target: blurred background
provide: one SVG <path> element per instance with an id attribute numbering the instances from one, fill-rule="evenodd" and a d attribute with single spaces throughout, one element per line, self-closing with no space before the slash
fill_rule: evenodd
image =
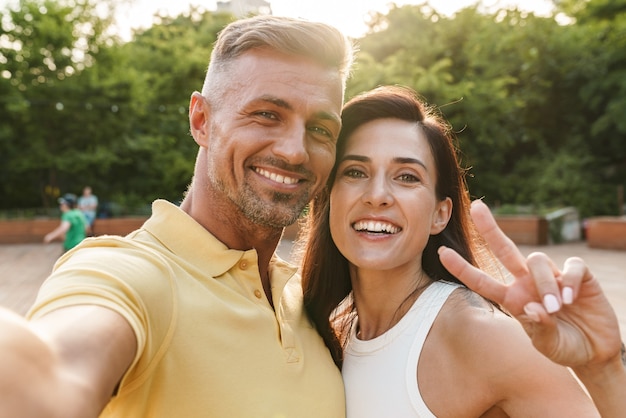
<path id="1" fill-rule="evenodd" d="M 57 197 L 68 192 L 78 194 L 88 184 L 100 201 L 98 217 L 146 215 L 155 197 L 179 202 L 191 177 L 197 147 L 188 133 L 187 111 L 190 94 L 201 87 L 213 43 L 219 30 L 232 20 L 254 13 L 287 14 L 316 20 L 331 16 L 358 43 L 360 52 L 347 88 L 347 97 L 382 84 L 401 84 L 413 87 L 443 113 L 455 130 L 471 193 L 502 213 L 546 214 L 573 207 L 581 221 L 592 216 L 621 216 L 624 212 L 623 188 L 626 181 L 626 0 L 482 1 L 385 2 L 381 1 L 284 1 L 245 0 L 217 2 L 98 0 L 2 0 L 0 4 L 0 218 L 58 217 Z"/>

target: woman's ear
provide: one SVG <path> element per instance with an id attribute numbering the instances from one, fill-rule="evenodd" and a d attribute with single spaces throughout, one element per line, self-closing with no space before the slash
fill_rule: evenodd
<path id="1" fill-rule="evenodd" d="M 198 92 L 194 92 L 191 96 L 189 110 L 189 114 L 190 132 L 197 144 L 202 147 L 207 147 L 209 134 L 210 106 L 206 99 Z"/>
<path id="2" fill-rule="evenodd" d="M 434 214 L 430 234 L 434 235 L 438 234 L 444 230 L 448 223 L 450 219 L 452 213 L 453 207 L 452 201 L 448 196 L 443 200 L 438 202 Z"/>

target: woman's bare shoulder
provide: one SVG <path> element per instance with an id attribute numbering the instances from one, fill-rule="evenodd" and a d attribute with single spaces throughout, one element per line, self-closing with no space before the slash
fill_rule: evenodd
<path id="1" fill-rule="evenodd" d="M 489 402 L 519 417 L 529 411 L 545 416 L 594 416 L 593 405 L 567 369 L 552 362 L 536 350 L 520 323 L 480 296 L 465 288 L 460 288 L 451 295 L 444 305 L 431 330 L 429 351 L 430 357 L 442 355 L 453 371 L 449 384 L 470 375 L 475 385 L 481 388 L 482 393 L 488 393 Z M 583 411 L 580 415 L 576 415 L 576 410 Z"/>
<path id="2" fill-rule="evenodd" d="M 461 287 L 453 292 L 444 305 L 433 327 L 436 332 L 456 354 L 460 358 L 468 362 L 467 366 L 475 365 L 484 372 L 486 366 L 484 360 L 486 356 L 498 358 L 502 363 L 522 361 L 527 355 L 534 359 L 541 359 L 541 355 L 535 349 L 519 322 L 490 302 L 467 288 Z M 497 368 L 498 359 L 491 363 Z"/>

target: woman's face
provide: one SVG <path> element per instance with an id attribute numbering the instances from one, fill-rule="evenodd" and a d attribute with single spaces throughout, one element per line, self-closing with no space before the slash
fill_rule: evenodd
<path id="1" fill-rule="evenodd" d="M 431 234 L 436 234 L 444 230 L 452 210 L 451 199 L 440 201 L 436 198 L 436 168 L 430 147 L 421 129 L 417 124 L 397 119 L 387 118 L 371 121 L 359 127 L 347 140 L 345 151 L 339 162 L 336 178 L 331 191 L 330 202 L 330 228 L 332 237 L 341 253 L 355 266 L 362 269 L 387 270 L 406 267 L 421 269 L 421 255 Z"/>

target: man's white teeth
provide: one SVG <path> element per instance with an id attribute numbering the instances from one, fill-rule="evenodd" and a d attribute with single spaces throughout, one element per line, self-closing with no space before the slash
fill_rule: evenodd
<path id="1" fill-rule="evenodd" d="M 299 180 L 294 178 L 284 176 L 273 173 L 263 169 L 255 168 L 255 171 L 259 174 L 275 182 L 280 183 L 286 184 L 290 185 L 298 183 Z"/>
<path id="2" fill-rule="evenodd" d="M 394 234 L 399 232 L 400 228 L 388 223 L 383 222 L 369 221 L 359 221 L 354 224 L 353 228 L 357 231 L 364 231 L 376 233 L 387 233 Z"/>

